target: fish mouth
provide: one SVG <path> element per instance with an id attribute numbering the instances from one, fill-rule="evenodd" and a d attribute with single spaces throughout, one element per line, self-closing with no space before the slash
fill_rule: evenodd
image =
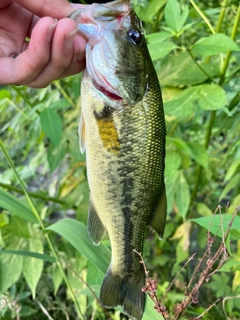
<path id="1" fill-rule="evenodd" d="M 92 81 L 94 86 L 96 90 L 100 92 L 108 98 L 108 99 L 113 100 L 117 102 L 121 102 L 123 99 L 123 98 L 115 93 L 112 92 L 107 90 L 106 88 L 101 85 L 100 85 L 93 79 Z"/>

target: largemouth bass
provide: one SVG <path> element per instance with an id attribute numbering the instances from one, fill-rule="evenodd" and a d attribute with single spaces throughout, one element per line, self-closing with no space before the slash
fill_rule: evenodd
<path id="1" fill-rule="evenodd" d="M 163 234 L 166 217 L 166 200 L 164 180 L 165 136 L 164 115 L 160 87 L 146 44 L 141 23 L 128 1 L 118 0 L 104 5 L 94 4 L 74 12 L 71 17 L 77 21 L 80 34 L 87 39 L 86 56 L 86 68 L 82 79 L 81 92 L 81 101 L 82 111 L 80 123 L 80 144 L 82 153 L 86 148 L 87 170 L 88 178 L 91 194 L 90 198 L 91 202 L 88 215 L 88 229 L 90 237 L 95 245 L 99 244 L 106 229 L 110 238 L 112 253 L 111 263 L 102 284 L 100 292 L 100 300 L 103 306 L 107 307 L 122 306 L 123 310 L 133 319 L 141 319 L 144 311 L 145 295 L 141 290 L 145 282 L 145 276 L 142 264 L 139 261 L 139 256 L 132 250 L 143 251 L 144 237 L 147 225 L 153 226 L 161 238 Z"/>

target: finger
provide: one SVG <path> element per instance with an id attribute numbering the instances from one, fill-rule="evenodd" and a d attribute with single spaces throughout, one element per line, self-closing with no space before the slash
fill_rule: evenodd
<path id="1" fill-rule="evenodd" d="M 0 84 L 21 84 L 25 83 L 30 82 L 35 79 L 48 63 L 50 59 L 51 55 L 51 43 L 54 31 L 56 27 L 57 23 L 51 17 L 46 17 L 39 20 L 36 25 L 32 32 L 32 37 L 27 49 L 21 53 L 15 58 L 11 57 L 2 57 L 0 60 Z"/>
<path id="2" fill-rule="evenodd" d="M 15 0 L 16 3 L 38 16 L 41 17 L 46 16 L 50 16 L 54 18 L 61 19 L 65 17 L 68 17 L 76 8 L 74 9 L 72 5 L 66 0 L 47 0 L 43 1 L 23 0 Z M 78 5 L 78 7 L 84 7 L 84 5 Z"/>
<path id="3" fill-rule="evenodd" d="M 49 62 L 38 76 L 30 82 L 24 84 L 33 87 L 45 87 L 55 79 L 68 75 L 80 72 L 84 68 L 85 64 L 84 54 L 85 52 L 85 40 L 80 37 L 76 37 L 77 33 L 77 25 L 72 19 L 66 18 L 59 21 L 53 36 L 51 50 L 51 57 Z"/>

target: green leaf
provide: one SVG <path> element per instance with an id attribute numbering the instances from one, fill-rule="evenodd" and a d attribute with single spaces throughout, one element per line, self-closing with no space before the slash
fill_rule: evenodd
<path id="1" fill-rule="evenodd" d="M 36 288 L 42 273 L 43 267 L 43 260 L 41 259 L 36 259 L 32 257 L 29 257 L 25 256 L 23 262 L 23 273 L 26 280 L 30 288 L 32 293 L 33 299 L 35 299 L 36 292 Z M 30 252 L 33 251 L 40 253 L 44 252 L 43 251 L 43 244 L 41 240 L 35 239 L 30 239 L 29 242 L 28 246 Z"/>
<path id="2" fill-rule="evenodd" d="M 31 236 L 29 230 L 29 225 L 26 221 L 21 218 L 17 216 L 11 216 L 8 226 L 9 231 L 15 236 L 15 235 L 22 238 L 31 238 Z"/>
<path id="3" fill-rule="evenodd" d="M 54 111 L 65 109 L 69 107 L 70 105 L 69 101 L 68 101 L 64 98 L 61 99 L 50 104 L 49 108 L 56 110 Z"/>
<path id="4" fill-rule="evenodd" d="M 22 256 L 27 257 L 29 257 L 42 260 L 44 261 L 53 263 L 57 261 L 56 260 L 55 258 L 45 254 L 41 254 L 37 252 L 25 251 L 17 250 L 19 251 L 13 250 L 0 250 L 0 254 L 13 254 Z"/>
<path id="5" fill-rule="evenodd" d="M 240 157 L 239 159 L 235 159 L 230 165 L 225 176 L 224 182 L 225 182 L 231 179 L 234 174 L 235 174 L 238 169 L 238 168 L 240 165 Z"/>
<path id="6" fill-rule="evenodd" d="M 187 213 L 190 202 L 190 195 L 189 186 L 182 172 L 179 177 L 179 179 L 176 190 L 176 205 L 178 209 L 179 214 L 183 217 L 183 219 L 185 218 Z"/>
<path id="7" fill-rule="evenodd" d="M 222 230 L 226 231 L 232 218 L 232 214 L 217 214 L 217 215 L 209 217 L 210 216 L 193 219 L 189 220 L 198 224 L 208 230 L 213 234 L 218 236 L 218 237 L 222 238 Z M 240 230 L 240 217 L 236 216 L 232 224 L 230 229 L 231 231 L 229 237 L 234 240 L 238 239 L 239 241 L 239 232 L 236 232 L 236 230 Z"/>
<path id="8" fill-rule="evenodd" d="M 165 40 L 173 36 L 171 33 L 167 32 L 158 32 L 156 33 L 150 34 L 146 36 L 147 43 L 150 44 L 159 44 L 163 42 Z"/>
<path id="9" fill-rule="evenodd" d="M 169 151 L 166 153 L 165 164 L 165 177 L 171 181 L 175 175 L 181 163 L 181 157 L 178 152 L 174 151 Z"/>
<path id="10" fill-rule="evenodd" d="M 190 147 L 191 153 L 192 158 L 199 164 L 205 168 L 206 169 L 207 169 L 208 163 L 208 157 L 206 149 L 201 144 L 194 142 L 188 142 L 188 146 Z"/>
<path id="11" fill-rule="evenodd" d="M 23 257 L 18 255 L 12 255 L 6 254 L 8 255 L 0 255 L 0 293 L 2 293 L 6 291 L 10 286 L 18 280 L 22 272 Z M 17 239 L 16 238 L 7 248 L 7 250 L 17 250 L 21 248 L 22 244 L 22 242 Z"/>
<path id="12" fill-rule="evenodd" d="M 201 68 L 207 73 L 207 75 L 195 64 L 188 52 L 183 52 L 177 55 L 170 55 L 163 59 L 158 69 L 158 77 L 160 82 L 162 86 L 181 86 L 188 85 L 192 84 L 192 85 L 201 83 L 207 80 L 208 76 L 213 77 L 219 73 L 219 66 L 215 62 L 211 62 L 207 64 L 205 63 L 200 63 Z"/>
<path id="13" fill-rule="evenodd" d="M 167 4 L 164 11 L 166 24 L 173 30 L 177 33 L 181 30 L 188 16 L 189 10 L 188 11 L 188 6 L 184 5 L 180 6 L 179 2 L 175 0 L 168 0 Z M 182 8 L 182 12 L 181 14 L 181 10 Z"/>
<path id="14" fill-rule="evenodd" d="M 58 115 L 56 111 L 50 108 L 46 108 L 41 112 L 40 116 L 40 120 L 43 130 L 49 139 L 57 146 L 59 145 L 61 139 L 62 133 L 62 125 L 60 116 Z"/>
<path id="15" fill-rule="evenodd" d="M 160 44 L 158 43 L 153 43 L 148 45 L 148 47 L 150 54 L 152 60 L 154 61 L 164 57 L 169 54 L 172 50 L 176 49 L 178 46 L 173 43 L 169 42 L 161 42 Z"/>
<path id="16" fill-rule="evenodd" d="M 105 274 L 110 263 L 111 256 L 111 252 L 102 243 L 98 246 L 94 246 L 91 241 L 88 234 L 86 226 L 79 222 L 75 220 L 69 219 L 63 219 L 52 225 L 46 228 L 46 230 L 51 230 L 58 233 L 62 236 L 68 241 L 81 253 L 95 265 Z"/>
<path id="17" fill-rule="evenodd" d="M 221 109 L 226 105 L 227 101 L 226 94 L 225 92 L 220 86 L 212 84 L 206 84 L 198 86 L 199 92 L 197 96 L 199 106 L 204 110 L 217 110 Z"/>
<path id="18" fill-rule="evenodd" d="M 224 107 L 227 101 L 225 91 L 217 85 L 211 85 L 205 84 L 186 89 L 176 96 L 173 100 L 165 102 L 164 106 L 166 114 L 175 116 L 179 119 L 183 119 L 188 117 L 196 110 L 200 108 L 206 110 L 216 110 L 220 109 Z"/>
<path id="19" fill-rule="evenodd" d="M 195 43 L 192 49 L 193 49 L 195 53 L 205 56 L 218 55 L 218 54 L 230 51 L 240 51 L 240 50 L 237 44 L 229 37 L 224 34 L 215 34 L 208 36 L 210 37 L 200 39 L 197 43 Z"/>
<path id="20" fill-rule="evenodd" d="M 9 193 L 0 188 L 0 206 L 4 208 L 10 212 L 13 213 L 26 220 L 34 223 L 38 223 L 38 221 L 31 210 L 17 198 Z"/>
<path id="21" fill-rule="evenodd" d="M 195 204 L 197 205 L 197 211 L 200 215 L 205 216 L 212 216 L 212 212 L 209 208 L 208 206 L 203 203 L 199 203 Z"/>
<path id="22" fill-rule="evenodd" d="M 52 271 L 52 277 L 54 288 L 54 294 L 56 297 L 57 293 L 57 292 L 63 280 L 63 276 L 60 269 L 57 264 L 55 264 Z"/>
<path id="23" fill-rule="evenodd" d="M 168 1 L 166 0 L 152 0 L 151 3 L 150 1 L 146 7 L 142 7 L 138 6 L 135 8 L 137 14 L 142 21 L 150 23 L 153 23 L 153 19 L 154 17 L 161 9 L 165 4 Z"/>
<path id="24" fill-rule="evenodd" d="M 178 120 L 183 119 L 188 117 L 193 113 L 196 108 L 196 103 L 193 103 L 196 101 L 198 92 L 198 87 L 194 87 L 187 89 L 177 95 L 177 97 L 170 101 L 165 102 L 164 105 L 164 109 L 166 114 L 175 116 Z"/>
<path id="25" fill-rule="evenodd" d="M 56 168 L 57 168 L 64 158 L 67 152 L 67 146 L 65 141 L 63 141 L 60 145 L 56 147 L 52 142 L 48 148 L 48 150 L 47 157 L 49 166 L 52 173 Z M 80 151 L 79 152 L 80 154 Z"/>
<path id="26" fill-rule="evenodd" d="M 222 200 L 230 191 L 231 190 L 235 188 L 239 183 L 240 179 L 240 171 L 239 173 L 235 173 L 235 174 L 226 185 L 220 195 L 219 200 Z"/>

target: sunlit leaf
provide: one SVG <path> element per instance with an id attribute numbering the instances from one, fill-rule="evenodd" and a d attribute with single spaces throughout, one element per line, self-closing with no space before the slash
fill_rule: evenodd
<path id="1" fill-rule="evenodd" d="M 177 32 L 181 31 L 182 28 L 187 19 L 189 10 L 187 5 L 183 5 L 183 3 L 181 7 L 178 1 L 174 0 L 168 0 L 167 4 L 164 11 L 165 15 L 165 20 L 167 25 L 177 33 Z"/>
<path id="2" fill-rule="evenodd" d="M 150 54 L 152 60 L 154 61 L 164 57 L 168 54 L 173 50 L 177 48 L 178 46 L 173 43 L 169 42 L 163 42 L 159 43 L 153 43 L 148 45 L 148 47 Z"/>
<path id="3" fill-rule="evenodd" d="M 158 75 L 161 85 L 166 86 L 179 86 L 199 84 L 205 81 L 208 77 L 213 77 L 219 73 L 219 66 L 215 63 L 211 62 L 207 64 L 203 62 L 199 65 L 205 72 L 202 71 L 194 62 L 188 52 L 183 52 L 176 55 L 170 55 L 163 59 L 158 69 Z"/>
<path id="4" fill-rule="evenodd" d="M 217 236 L 222 238 L 223 236 L 222 231 L 226 232 L 229 226 L 229 224 L 232 218 L 232 214 L 218 214 L 214 216 L 212 216 L 202 217 L 190 220 L 200 225 L 211 232 L 212 234 L 217 235 Z M 239 233 L 237 233 L 233 230 L 240 230 L 240 217 L 236 216 L 230 228 L 231 232 L 230 233 L 230 239 L 239 239 Z"/>
<path id="5" fill-rule="evenodd" d="M 75 220 L 69 219 L 63 219 L 52 225 L 46 228 L 46 230 L 51 230 L 57 232 L 67 240 L 81 253 L 95 265 L 104 273 L 106 272 L 108 267 L 110 263 L 111 255 L 110 251 L 102 243 L 98 246 L 94 246 L 91 241 L 88 234 L 86 226 L 79 222 Z"/>
<path id="6" fill-rule="evenodd" d="M 217 33 L 217 34 L 210 35 L 209 37 L 200 39 L 193 47 L 194 52 L 201 55 L 206 56 L 216 55 L 229 51 L 240 51 L 240 49 L 236 43 L 229 37 L 224 34 Z"/>

